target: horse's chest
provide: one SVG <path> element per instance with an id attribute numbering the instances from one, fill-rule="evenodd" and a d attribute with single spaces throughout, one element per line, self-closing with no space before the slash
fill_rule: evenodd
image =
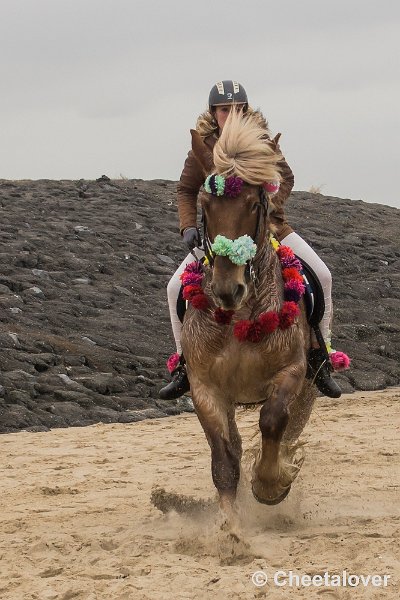
<path id="1" fill-rule="evenodd" d="M 243 403 L 249 403 L 258 402 L 264 400 L 272 379 L 279 369 L 274 360 L 269 360 L 264 352 L 260 352 L 259 348 L 253 347 L 246 344 L 247 347 L 234 343 L 218 354 L 208 368 L 208 377 L 210 384 L 225 392 L 229 390 L 233 393 L 236 402 Z"/>

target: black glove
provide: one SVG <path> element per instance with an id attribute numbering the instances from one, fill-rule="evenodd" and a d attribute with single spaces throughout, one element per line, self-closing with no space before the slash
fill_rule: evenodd
<path id="1" fill-rule="evenodd" d="M 201 238 L 199 230 L 195 227 L 189 227 L 184 230 L 183 235 L 183 240 L 188 247 L 191 252 L 195 247 L 200 247 L 201 245 Z"/>

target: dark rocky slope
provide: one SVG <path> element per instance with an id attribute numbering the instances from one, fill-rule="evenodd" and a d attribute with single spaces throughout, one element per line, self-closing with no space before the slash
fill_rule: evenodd
<path id="1" fill-rule="evenodd" d="M 165 359 L 174 348 L 169 322 L 165 289 L 169 278 L 186 253 L 177 230 L 174 181 L 110 181 L 104 178 L 98 182 L 48 181 L 0 181 L 0 199 L 2 211 L 0 242 L 1 261 L 0 282 L 0 433 L 114 421 L 125 422 L 177 413 L 186 407 L 184 403 L 168 404 L 158 401 L 157 392 L 166 377 Z M 380 389 L 400 383 L 400 249 L 399 245 L 400 211 L 386 206 L 295 191 L 288 204 L 289 220 L 322 256 L 334 274 L 335 347 L 347 352 L 353 359 L 351 370 L 338 376 L 344 391 Z"/>

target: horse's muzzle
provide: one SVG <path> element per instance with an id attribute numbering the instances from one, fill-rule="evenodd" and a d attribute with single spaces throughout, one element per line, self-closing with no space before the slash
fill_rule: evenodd
<path id="1" fill-rule="evenodd" d="M 225 310 L 237 310 L 241 305 L 245 296 L 246 290 L 246 285 L 239 283 L 230 283 L 224 282 L 222 283 L 216 282 L 211 284 L 211 290 L 217 305 Z"/>

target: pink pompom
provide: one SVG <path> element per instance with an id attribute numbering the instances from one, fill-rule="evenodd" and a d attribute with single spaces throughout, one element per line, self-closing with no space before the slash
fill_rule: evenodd
<path id="1" fill-rule="evenodd" d="M 186 273 L 197 273 L 199 274 L 204 273 L 204 268 L 201 262 L 197 261 L 192 261 L 192 262 L 186 265 L 185 270 Z"/>
<path id="2" fill-rule="evenodd" d="M 171 373 L 175 371 L 178 366 L 180 362 L 180 356 L 178 353 L 174 353 L 168 358 L 166 363 L 168 371 Z"/>
<path id="3" fill-rule="evenodd" d="M 201 285 L 204 276 L 203 275 L 198 273 L 188 272 L 189 273 L 184 272 L 180 277 L 181 281 L 184 286 L 191 285 Z"/>
<path id="4" fill-rule="evenodd" d="M 284 288 L 284 294 L 285 300 L 299 302 L 301 298 L 305 291 L 305 287 L 303 283 L 297 280 L 290 280 L 285 283 Z"/>
<path id="5" fill-rule="evenodd" d="M 344 353 L 339 351 L 335 351 L 329 355 L 330 361 L 335 372 L 336 371 L 340 371 L 348 369 L 350 366 L 351 359 Z"/>
<path id="6" fill-rule="evenodd" d="M 279 191 L 280 185 L 279 181 L 272 181 L 270 182 L 264 182 L 263 185 L 264 190 L 269 194 L 275 194 Z"/>

